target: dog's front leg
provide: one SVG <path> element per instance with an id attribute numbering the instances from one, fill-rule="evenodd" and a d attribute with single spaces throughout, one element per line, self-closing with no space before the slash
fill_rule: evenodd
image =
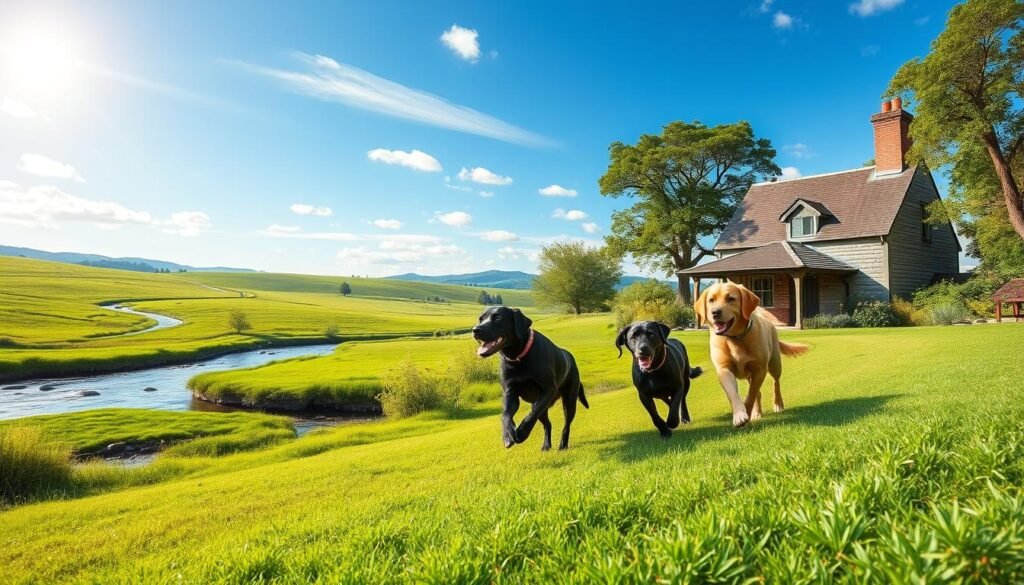
<path id="1" fill-rule="evenodd" d="M 512 447 L 516 442 L 516 428 L 513 417 L 518 410 L 520 405 L 520 400 L 517 394 L 511 390 L 505 390 L 503 401 L 502 423 L 503 437 L 504 444 L 506 448 Z"/>
<path id="2" fill-rule="evenodd" d="M 749 416 L 747 412 L 745 403 L 740 399 L 737 380 L 733 372 L 725 368 L 719 368 L 717 371 L 720 383 L 730 403 L 733 414 L 733 425 L 738 428 L 743 426 L 749 422 Z"/>
<path id="3" fill-rule="evenodd" d="M 534 402 L 530 411 L 522 420 L 515 432 L 516 442 L 522 443 L 527 440 L 533 428 L 538 421 L 542 413 L 546 411 L 552 403 L 556 394 L 556 390 L 552 389 L 542 394 L 538 400 Z"/>
<path id="4" fill-rule="evenodd" d="M 680 420 L 681 405 L 683 400 L 684 391 L 681 387 L 672 395 L 669 407 L 669 413 L 667 421 L 668 428 L 674 429 L 678 427 Z"/>
<path id="5" fill-rule="evenodd" d="M 663 421 L 658 413 L 653 397 L 643 392 L 637 391 L 641 402 L 649 414 L 654 425 L 658 430 L 662 438 L 669 438 L 671 435 L 671 431 L 668 425 Z"/>

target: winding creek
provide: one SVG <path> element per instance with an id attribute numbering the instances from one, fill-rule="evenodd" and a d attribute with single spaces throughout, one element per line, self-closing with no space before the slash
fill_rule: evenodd
<path id="1" fill-rule="evenodd" d="M 131 336 L 174 327 L 184 324 L 182 320 L 160 314 L 139 311 L 130 307 L 114 303 L 116 304 L 106 304 L 100 305 L 102 308 L 119 312 L 146 317 L 155 321 L 155 324 L 145 329 L 108 336 L 106 338 Z"/>

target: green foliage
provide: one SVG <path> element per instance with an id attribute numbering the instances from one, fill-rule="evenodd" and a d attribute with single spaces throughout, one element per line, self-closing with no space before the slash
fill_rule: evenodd
<path id="1" fill-rule="evenodd" d="M 67 447 L 48 439 L 37 429 L 24 426 L 5 425 L 0 428 L 0 508 L 54 492 L 65 488 L 71 480 L 70 451 Z"/>
<path id="2" fill-rule="evenodd" d="M 619 255 L 631 254 L 641 266 L 670 275 L 689 267 L 711 252 L 700 245 L 701 238 L 715 234 L 725 226 L 749 186 L 759 180 L 771 179 L 782 173 L 773 160 L 776 153 L 769 140 L 756 138 L 750 125 L 746 121 L 709 127 L 697 122 L 688 123 L 677 121 L 665 125 L 660 135 L 643 134 L 634 146 L 615 141 L 609 148 L 609 167 L 599 181 L 602 195 L 615 198 L 626 196 L 637 201 L 630 207 L 613 213 L 611 235 L 606 238 L 608 245 Z M 681 277 L 679 293 L 688 304 L 689 289 Z"/>
<path id="3" fill-rule="evenodd" d="M 620 328 L 635 321 L 646 320 L 658 321 L 673 327 L 684 327 L 690 325 L 694 320 L 693 308 L 688 305 L 681 305 L 675 292 L 666 284 L 652 279 L 647 281 L 638 281 L 624 288 L 616 294 L 612 306 L 616 327 Z"/>
<path id="4" fill-rule="evenodd" d="M 341 329 L 339 324 L 335 321 L 331 321 L 325 326 L 324 331 L 324 335 L 329 338 L 336 339 L 340 337 L 340 333 Z"/>
<path id="5" fill-rule="evenodd" d="M 859 327 L 894 327 L 905 325 L 901 320 L 900 314 L 895 311 L 890 303 L 879 301 L 859 302 L 855 308 L 852 315 L 853 319 Z"/>
<path id="6" fill-rule="evenodd" d="M 989 273 L 977 273 L 963 283 L 957 283 L 945 280 L 918 290 L 914 293 L 913 302 L 915 309 L 930 314 L 935 307 L 941 306 L 946 307 L 940 312 L 944 317 L 952 315 L 953 307 L 966 309 L 967 313 L 963 319 L 969 318 L 971 314 L 988 319 L 994 315 L 994 304 L 990 296 L 1001 286 L 1002 282 Z"/>
<path id="7" fill-rule="evenodd" d="M 534 295 L 541 305 L 576 314 L 604 310 L 615 293 L 615 287 L 622 275 L 621 258 L 606 248 L 598 249 L 591 248 L 580 242 L 556 243 L 541 248 L 538 264 L 539 275 L 534 279 Z"/>
<path id="8" fill-rule="evenodd" d="M 231 310 L 228 315 L 228 321 L 229 327 L 237 333 L 241 334 L 243 332 L 252 329 L 252 325 L 246 312 L 237 308 Z"/>
<path id="9" fill-rule="evenodd" d="M 411 357 L 406 357 L 382 377 L 383 390 L 377 397 L 386 416 L 398 418 L 402 418 L 433 410 L 452 410 L 458 406 L 461 383 L 452 383 L 452 377 L 431 373 L 418 367 Z"/>
<path id="10" fill-rule="evenodd" d="M 969 323 L 973 315 L 967 307 L 957 302 L 950 302 L 933 305 L 929 308 L 929 316 L 932 324 L 939 325 L 950 325 L 964 322 Z"/>
<path id="11" fill-rule="evenodd" d="M 352 294 L 352 289 L 348 282 L 342 282 L 339 287 L 339 291 L 341 295 L 346 296 Z"/>
<path id="12" fill-rule="evenodd" d="M 859 323 L 853 316 L 845 313 L 839 313 L 837 314 L 821 314 L 803 319 L 802 324 L 805 329 L 825 329 L 848 328 L 858 327 Z"/>

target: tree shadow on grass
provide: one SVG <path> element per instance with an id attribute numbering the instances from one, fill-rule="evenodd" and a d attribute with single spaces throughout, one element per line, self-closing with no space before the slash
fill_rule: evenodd
<path id="1" fill-rule="evenodd" d="M 615 457 L 624 462 L 633 462 L 670 453 L 688 452 L 697 449 L 702 443 L 726 440 L 789 425 L 796 425 L 816 427 L 836 427 L 849 424 L 881 410 L 889 401 L 901 397 L 901 393 L 876 396 L 849 398 L 790 408 L 780 414 L 770 413 L 770 406 L 763 418 L 740 429 L 733 429 L 731 414 L 712 417 L 716 424 L 693 429 L 681 424 L 666 441 L 661 439 L 654 427 L 648 422 L 644 429 L 593 441 L 587 441 L 587 445 L 596 446 L 608 456 Z"/>

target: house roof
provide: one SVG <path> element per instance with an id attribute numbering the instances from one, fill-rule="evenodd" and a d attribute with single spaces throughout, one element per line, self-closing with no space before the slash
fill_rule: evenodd
<path id="1" fill-rule="evenodd" d="M 779 221 L 785 221 L 785 218 L 795 212 L 800 207 L 806 207 L 819 216 L 829 217 L 834 215 L 829 209 L 820 203 L 801 198 L 797 198 L 779 217 Z"/>
<path id="2" fill-rule="evenodd" d="M 786 225 L 778 220 L 799 198 L 819 205 L 836 219 L 821 226 L 813 241 L 822 241 L 887 235 L 900 208 L 918 167 L 911 167 L 902 172 L 878 177 L 874 177 L 874 166 L 860 169 L 767 183 L 759 183 L 751 186 L 736 212 L 722 232 L 715 248 L 721 250 L 757 247 L 787 239 Z"/>
<path id="3" fill-rule="evenodd" d="M 718 260 L 679 271 L 678 274 L 701 275 L 733 274 L 739 272 L 766 272 L 771 271 L 808 269 L 821 272 L 851 273 L 858 270 L 842 261 L 803 244 L 791 242 L 774 242 L 769 244 L 735 254 Z"/>
<path id="4" fill-rule="evenodd" d="M 992 295 L 992 300 L 1004 302 L 1019 301 L 1024 301 L 1024 278 L 1020 278 L 1011 280 L 1005 284 Z"/>

